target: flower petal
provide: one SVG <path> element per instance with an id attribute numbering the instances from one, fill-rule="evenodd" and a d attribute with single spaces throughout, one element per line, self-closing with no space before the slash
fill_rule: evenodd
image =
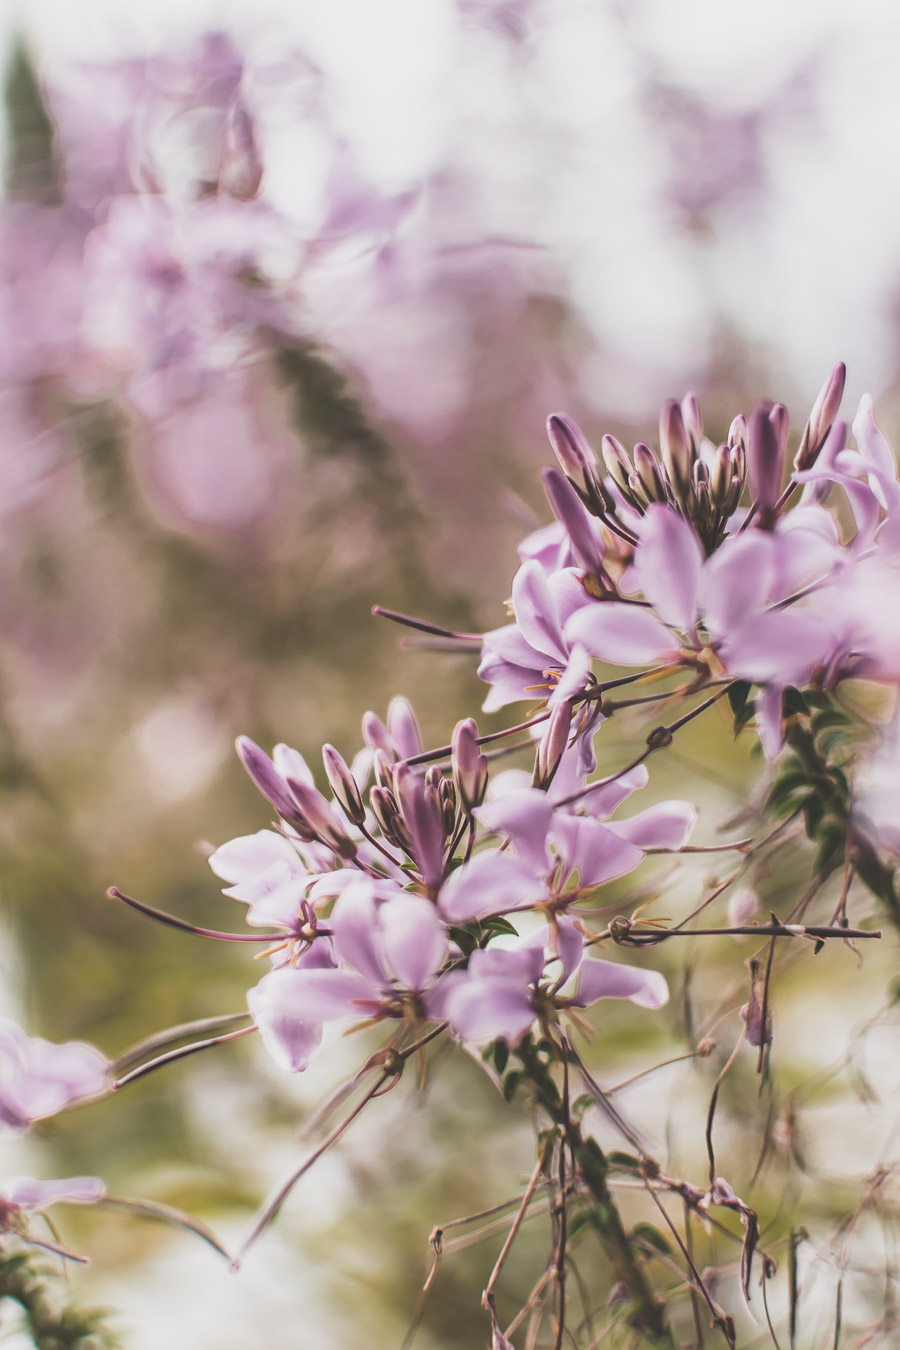
<path id="1" fill-rule="evenodd" d="M 575 1006 L 586 1007 L 602 998 L 625 998 L 641 1006 L 656 1010 L 668 1003 L 669 991 L 665 978 L 658 972 L 588 957 L 581 962 L 577 995 L 572 1001 Z"/>
<path id="2" fill-rule="evenodd" d="M 652 604 L 663 621 L 684 632 L 689 632 L 695 624 L 697 591 L 701 568 L 704 558 L 703 550 L 692 526 L 670 507 L 657 503 L 649 506 L 644 516 L 634 562 L 635 572 L 644 596 Z"/>
<path id="3" fill-rule="evenodd" d="M 586 606 L 575 613 L 566 624 L 565 635 L 568 641 L 581 643 L 595 656 L 608 662 L 625 665 L 640 665 L 674 659 L 680 651 L 681 644 L 655 615 L 640 606 L 616 602 L 604 602 Z"/>

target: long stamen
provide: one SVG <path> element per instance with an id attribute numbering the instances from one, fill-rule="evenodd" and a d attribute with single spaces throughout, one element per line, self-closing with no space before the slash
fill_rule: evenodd
<path id="1" fill-rule="evenodd" d="M 283 934 L 237 934 L 209 929 L 191 924 L 187 921 L 160 910 L 123 893 L 114 887 L 107 889 L 107 894 L 110 898 L 120 900 L 130 907 L 167 926 L 194 934 L 219 940 L 243 943 L 265 943 L 281 938 Z"/>

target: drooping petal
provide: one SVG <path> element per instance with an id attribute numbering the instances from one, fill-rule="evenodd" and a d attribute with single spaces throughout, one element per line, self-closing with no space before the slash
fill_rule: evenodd
<path id="1" fill-rule="evenodd" d="M 585 888 L 598 885 L 622 876 L 640 864 L 644 856 L 641 849 L 592 817 L 579 817 L 558 811 L 555 816 L 550 835 L 556 840 L 558 852 L 570 872 L 578 871 L 580 885 Z"/>
<path id="2" fill-rule="evenodd" d="M 602 998 L 625 998 L 643 1007 L 657 1009 L 665 1005 L 669 998 L 668 984 L 661 973 L 595 958 L 587 957 L 581 962 L 577 994 L 573 1001 L 575 1006 L 586 1007 Z"/>
<path id="3" fill-rule="evenodd" d="M 726 540 L 704 567 L 699 589 L 700 605 L 709 634 L 716 641 L 728 638 L 746 619 L 760 611 L 770 596 L 775 576 L 775 540 L 768 532 L 752 531 Z"/>
<path id="4" fill-rule="evenodd" d="M 673 800 L 660 803 L 626 820 L 611 822 L 608 828 L 641 849 L 658 848 L 678 850 L 684 847 L 696 822 L 697 816 L 695 808 L 686 801 Z"/>
<path id="5" fill-rule="evenodd" d="M 652 604 L 663 621 L 684 632 L 691 631 L 696 620 L 697 589 L 704 556 L 698 537 L 690 524 L 670 507 L 657 503 L 649 506 L 644 516 L 634 564 L 635 572 L 644 596 Z"/>
<path id="6" fill-rule="evenodd" d="M 0 1120 L 15 1128 L 20 1128 L 34 1120 L 54 1114 L 70 1102 L 97 1094 L 106 1088 L 109 1062 L 95 1047 L 79 1042 L 56 1044 L 38 1037 L 30 1038 L 12 1021 L 0 1023 Z"/>
<path id="7" fill-rule="evenodd" d="M 518 570 L 512 584 L 512 598 L 516 623 L 526 640 L 535 651 L 564 664 L 567 658 L 567 650 L 551 598 L 547 580 L 538 563 L 526 561 Z"/>
<path id="8" fill-rule="evenodd" d="M 273 760 L 276 769 L 284 779 L 291 778 L 311 788 L 315 788 L 315 782 L 314 777 L 303 755 L 298 751 L 280 742 L 274 747 Z"/>
<path id="9" fill-rule="evenodd" d="M 584 948 L 584 936 L 572 918 L 564 914 L 558 917 L 554 930 L 551 935 L 549 944 L 560 962 L 565 980 L 578 968 L 582 959 Z"/>
<path id="10" fill-rule="evenodd" d="M 553 805 L 547 793 L 531 788 L 510 792 L 486 802 L 473 813 L 478 821 L 493 833 L 508 836 L 515 847 L 518 856 L 538 874 L 546 872 L 550 862 L 545 842 L 553 815 Z"/>
<path id="11" fill-rule="evenodd" d="M 388 967 L 406 989 L 416 992 L 422 991 L 439 971 L 448 953 L 447 931 L 433 904 L 421 896 L 403 895 L 382 906 L 378 916 L 382 931 L 385 955 Z"/>
<path id="12" fill-rule="evenodd" d="M 568 641 L 580 643 L 595 656 L 610 663 L 633 666 L 674 660 L 682 645 L 655 615 L 640 606 L 616 602 L 603 602 L 584 607 L 575 613 L 566 625 L 565 636 Z"/>
<path id="13" fill-rule="evenodd" d="M 253 834 L 232 839 L 213 852 L 208 859 L 211 868 L 218 877 L 232 884 L 250 880 L 277 861 L 297 870 L 302 868 L 301 860 L 292 845 L 282 836 L 271 830 L 262 830 Z"/>
<path id="14" fill-rule="evenodd" d="M 401 759 L 408 759 L 420 753 L 423 748 L 418 726 L 412 707 L 404 697 L 394 697 L 389 704 L 387 722 L 389 731 Z"/>
<path id="15" fill-rule="evenodd" d="M 442 887 L 439 897 L 440 910 L 448 922 L 458 924 L 490 915 L 506 913 L 538 901 L 546 887 L 524 861 L 508 854 L 494 851 L 479 854 L 453 872 Z"/>
<path id="16" fill-rule="evenodd" d="M 588 789 L 584 794 L 582 802 L 587 812 L 598 819 L 604 820 L 612 814 L 620 804 L 636 791 L 646 786 L 649 779 L 649 773 L 645 765 L 639 765 L 609 782 Z"/>
<path id="17" fill-rule="evenodd" d="M 316 1054 L 322 1039 L 322 1021 L 298 1016 L 278 995 L 278 991 L 267 988 L 265 980 L 248 992 L 248 1005 L 260 1032 L 265 1047 L 275 1061 L 290 1072 L 300 1072 L 307 1068 Z M 293 971 L 280 969 L 267 976 L 266 981 L 281 975 L 296 975 Z"/>
<path id="18" fill-rule="evenodd" d="M 783 685 L 798 685 L 806 682 L 817 665 L 827 664 L 833 639 L 825 622 L 820 617 L 793 609 L 769 610 L 748 620 L 735 634 L 722 644 L 720 654 L 730 674 L 758 683 L 774 682 Z"/>
<path id="19" fill-rule="evenodd" d="M 262 872 L 241 883 L 224 889 L 224 894 L 248 905 L 247 922 L 253 926 L 280 926 L 289 930 L 297 929 L 300 906 L 304 897 L 307 880 L 304 876 L 294 874 L 285 863 L 277 861 Z"/>
<path id="20" fill-rule="evenodd" d="M 535 1016 L 529 987 L 513 980 L 488 976 L 479 978 L 472 977 L 455 985 L 446 998 L 445 1013 L 453 1034 L 460 1039 L 478 1044 L 501 1038 L 512 1044 L 517 1043 L 533 1023 Z"/>
<path id="21" fill-rule="evenodd" d="M 359 877 L 344 888 L 335 904 L 329 923 L 333 936 L 333 943 L 338 959 L 350 965 L 376 987 L 381 987 L 388 982 L 381 957 L 379 928 L 376 917 L 376 901 L 372 885 L 365 877 Z"/>
<path id="22" fill-rule="evenodd" d="M 94 1203 L 106 1195 L 106 1184 L 101 1178 L 90 1176 L 79 1176 L 56 1180 L 38 1180 L 25 1176 L 9 1178 L 0 1188 L 0 1199 L 20 1209 L 42 1209 L 56 1202 L 81 1203 Z"/>

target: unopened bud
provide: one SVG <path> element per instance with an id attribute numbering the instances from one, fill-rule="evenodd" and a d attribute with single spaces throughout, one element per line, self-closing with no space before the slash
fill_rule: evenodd
<path id="1" fill-rule="evenodd" d="M 362 730 L 365 741 L 373 751 L 381 751 L 392 762 L 397 761 L 397 749 L 393 739 L 387 728 L 374 712 L 368 711 L 363 715 L 362 724 Z"/>
<path id="2" fill-rule="evenodd" d="M 448 837 L 452 835 L 456 824 L 457 808 L 457 793 L 452 779 L 443 777 L 438 792 L 441 809 L 444 832 Z"/>
<path id="3" fill-rule="evenodd" d="M 470 812 L 483 801 L 488 781 L 488 763 L 479 746 L 477 725 L 473 717 L 459 721 L 455 726 L 451 740 L 453 776 L 461 803 L 466 811 Z"/>
<path id="4" fill-rule="evenodd" d="M 270 757 L 250 737 L 240 736 L 236 742 L 237 751 L 246 770 L 256 786 L 283 819 L 296 829 L 302 838 L 310 840 L 314 837 L 291 795 L 284 779 L 279 773 Z"/>
<path id="5" fill-rule="evenodd" d="M 309 828 L 320 842 L 347 859 L 356 855 L 356 846 L 339 824 L 325 799 L 316 788 L 292 778 L 288 778 L 287 785 L 299 811 Z"/>
<path id="6" fill-rule="evenodd" d="M 680 405 L 685 429 L 690 440 L 694 457 L 699 453 L 702 437 L 702 421 L 699 403 L 696 396 L 690 391 L 682 400 Z"/>
<path id="7" fill-rule="evenodd" d="M 394 795 L 387 787 L 377 786 L 372 788 L 369 794 L 369 803 L 373 814 L 385 837 L 405 850 L 409 850 L 409 837 L 402 824 Z"/>
<path id="8" fill-rule="evenodd" d="M 634 448 L 633 459 L 636 474 L 639 480 L 644 496 L 648 502 L 666 503 L 667 495 L 656 457 L 648 446 L 643 443 L 637 443 Z"/>
<path id="9" fill-rule="evenodd" d="M 394 783 L 393 768 L 395 761 L 382 750 L 378 748 L 373 755 L 372 768 L 376 785 L 392 790 Z"/>
<path id="10" fill-rule="evenodd" d="M 718 448 L 714 457 L 712 470 L 709 476 L 709 488 L 711 500 L 715 506 L 721 509 L 729 498 L 733 472 L 733 462 L 731 448 L 726 444 L 721 444 Z"/>
<path id="11" fill-rule="evenodd" d="M 664 405 L 660 420 L 660 444 L 663 463 L 677 501 L 683 504 L 690 495 L 694 452 L 679 403 L 669 399 Z"/>
<path id="12" fill-rule="evenodd" d="M 733 447 L 739 446 L 746 449 L 749 434 L 748 419 L 744 414 L 738 414 L 732 421 L 729 429 L 728 438 L 728 443 Z"/>
<path id="13" fill-rule="evenodd" d="M 219 165 L 218 180 L 218 189 L 241 201 L 249 201 L 256 197 L 260 189 L 263 173 L 263 165 L 256 140 L 252 118 L 243 102 L 238 102 L 231 110 L 227 120 L 223 147 Z"/>
<path id="14" fill-rule="evenodd" d="M 603 436 L 601 443 L 601 451 L 608 474 L 625 497 L 630 503 L 632 499 L 628 484 L 629 475 L 634 471 L 630 458 L 621 443 L 613 436 L 608 434 Z"/>
<path id="15" fill-rule="evenodd" d="M 327 743 L 322 750 L 323 762 L 326 774 L 334 796 L 350 820 L 358 827 L 365 822 L 365 810 L 358 786 L 349 767 L 336 749 Z"/>
<path id="16" fill-rule="evenodd" d="M 599 545 L 588 513 L 566 478 L 556 468 L 548 467 L 542 471 L 542 477 L 549 502 L 555 514 L 566 530 L 583 567 L 603 581 L 605 574 L 600 554 Z"/>
<path id="17" fill-rule="evenodd" d="M 538 746 L 533 777 L 533 786 L 545 791 L 550 786 L 568 742 L 573 710 L 571 702 L 563 701 L 556 706 L 551 713 Z"/>
<path id="18" fill-rule="evenodd" d="M 740 1015 L 746 1027 L 746 1040 L 751 1046 L 758 1047 L 763 1044 L 768 1045 L 772 1043 L 772 1032 L 771 1019 L 767 1008 L 764 1015 L 764 985 L 760 979 L 758 962 L 754 960 L 750 962 L 750 978 L 751 982 L 749 1002 L 740 1009 Z"/>
<path id="19" fill-rule="evenodd" d="M 760 401 L 752 410 L 749 427 L 748 462 L 751 488 L 756 501 L 761 527 L 771 529 L 774 522 L 773 508 L 780 492 L 784 446 L 787 432 L 787 411 L 780 405 L 771 406 Z"/>
<path id="20" fill-rule="evenodd" d="M 812 467 L 825 442 L 837 416 L 844 391 L 846 368 L 844 363 L 839 363 L 834 369 L 818 395 L 805 428 L 794 463 L 795 470 L 802 471 Z"/>
<path id="21" fill-rule="evenodd" d="M 596 474 L 597 462 L 593 451 L 577 424 L 564 414 L 553 414 L 547 420 L 547 431 L 551 446 L 564 473 L 577 486 L 587 488 L 592 482 Z"/>
<path id="22" fill-rule="evenodd" d="M 418 725 L 411 705 L 407 699 L 398 696 L 393 698 L 389 704 L 387 723 L 392 742 L 400 758 L 407 759 L 421 753 L 423 748 Z"/>
<path id="23" fill-rule="evenodd" d="M 437 889 L 443 874 L 443 817 L 437 789 L 411 767 L 402 763 L 395 770 L 395 790 L 397 803 L 410 839 L 414 856 L 427 887 Z"/>

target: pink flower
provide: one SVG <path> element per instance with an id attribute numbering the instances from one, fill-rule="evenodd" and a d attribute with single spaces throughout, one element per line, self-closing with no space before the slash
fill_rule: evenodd
<path id="1" fill-rule="evenodd" d="M 0 1026 L 0 1121 L 16 1129 L 22 1129 L 35 1120 L 54 1114 L 73 1101 L 103 1092 L 107 1085 L 108 1061 L 95 1047 L 79 1042 L 53 1043 L 38 1037 L 30 1038 L 13 1021 L 1 1021 Z"/>

